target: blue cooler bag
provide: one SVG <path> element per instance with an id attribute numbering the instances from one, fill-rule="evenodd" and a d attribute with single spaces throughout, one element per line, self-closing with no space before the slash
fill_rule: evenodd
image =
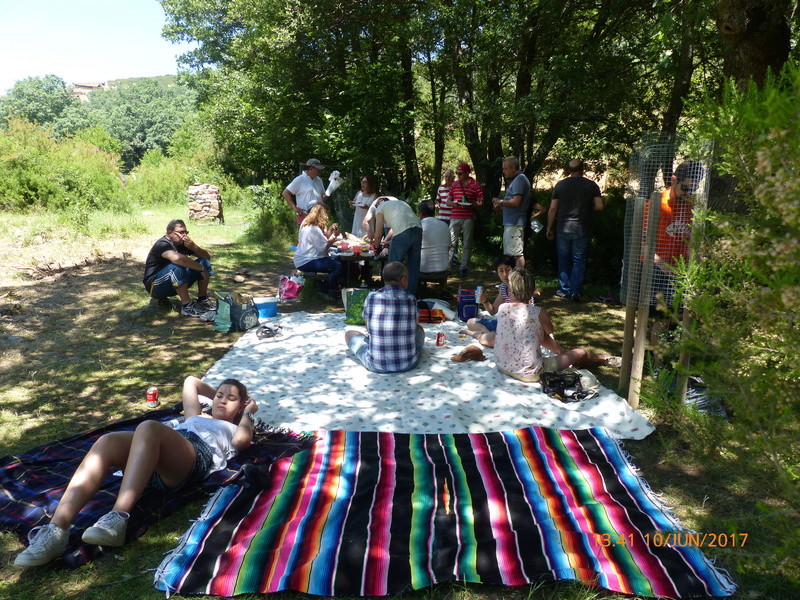
<path id="1" fill-rule="evenodd" d="M 458 300 L 457 311 L 459 319 L 465 322 L 472 318 L 478 317 L 478 307 L 475 296 L 474 289 L 467 289 L 461 288 L 458 293 Z"/>

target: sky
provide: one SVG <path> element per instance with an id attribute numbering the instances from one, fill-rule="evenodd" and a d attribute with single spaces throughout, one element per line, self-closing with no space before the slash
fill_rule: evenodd
<path id="1" fill-rule="evenodd" d="M 7 92 L 17 81 L 28 77 L 55 74 L 70 84 L 80 82 L 100 82 L 122 78 L 176 74 L 176 58 L 191 47 L 186 44 L 173 44 L 161 38 L 161 30 L 165 22 L 164 12 L 158 0 L 0 0 L 0 94 Z"/>

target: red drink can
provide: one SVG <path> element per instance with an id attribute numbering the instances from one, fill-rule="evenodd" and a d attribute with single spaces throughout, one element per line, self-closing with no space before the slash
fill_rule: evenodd
<path id="1" fill-rule="evenodd" d="M 158 399 L 158 387 L 152 386 L 147 389 L 146 396 L 147 407 L 153 409 L 157 408 L 160 403 Z"/>
<path id="2" fill-rule="evenodd" d="M 439 332 L 436 336 L 436 340 L 435 345 L 439 347 L 445 346 L 445 335 L 443 332 Z"/>

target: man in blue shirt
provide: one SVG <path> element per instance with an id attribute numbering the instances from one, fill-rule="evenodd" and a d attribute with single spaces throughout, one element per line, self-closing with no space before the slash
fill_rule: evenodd
<path id="1" fill-rule="evenodd" d="M 418 312 L 416 298 L 406 291 L 408 280 L 408 270 L 401 262 L 389 262 L 382 271 L 385 287 L 367 296 L 363 313 L 368 335 L 353 330 L 345 332 L 345 339 L 348 347 L 353 353 L 358 361 L 370 371 L 378 373 L 393 373 L 407 371 L 414 368 L 418 364 L 425 338 L 423 329 L 417 324 Z"/>
<path id="2" fill-rule="evenodd" d="M 528 179 L 520 169 L 518 157 L 510 156 L 504 159 L 502 165 L 503 174 L 506 179 L 506 191 L 503 199 L 493 198 L 493 205 L 495 210 L 502 209 L 504 233 L 503 238 L 503 254 L 515 257 L 517 268 L 524 268 L 525 264 L 524 251 L 524 234 L 528 219 L 527 215 L 531 201 L 531 185 Z M 542 207 L 537 204 L 533 206 L 541 213 Z"/>

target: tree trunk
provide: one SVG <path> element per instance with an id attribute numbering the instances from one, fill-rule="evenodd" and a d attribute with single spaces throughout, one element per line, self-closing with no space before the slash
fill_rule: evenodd
<path id="1" fill-rule="evenodd" d="M 684 99 L 691 90 L 691 83 L 694 70 L 694 56 L 690 25 L 682 2 L 678 0 L 676 9 L 680 12 L 680 41 L 678 51 L 678 59 L 677 70 L 672 79 L 672 85 L 669 102 L 663 117 L 661 131 L 663 135 L 675 136 L 680 118 L 684 107 Z"/>
<path id="2" fill-rule="evenodd" d="M 530 181 L 539 173 L 545 161 L 553 147 L 560 138 L 564 127 L 567 121 L 566 116 L 559 114 L 553 114 L 547 125 L 547 129 L 543 136 L 539 145 L 534 152 L 531 153 L 529 161 L 525 166 L 524 172 Z"/>
<path id="3" fill-rule="evenodd" d="M 427 52 L 427 63 L 430 86 L 431 103 L 434 152 L 433 172 L 432 174 L 434 179 L 431 191 L 434 195 L 441 180 L 441 175 L 443 168 L 443 159 L 445 144 L 445 129 L 443 112 L 446 100 L 446 87 L 443 80 L 438 87 L 436 86 L 437 79 L 430 52 Z"/>
<path id="4" fill-rule="evenodd" d="M 404 189 L 407 193 L 417 190 L 420 184 L 420 180 L 416 150 L 414 110 L 415 106 L 412 52 L 410 46 L 407 42 L 401 49 L 402 80 L 401 85 L 405 116 L 402 137 L 402 151 L 406 176 L 404 184 Z"/>
<path id="5" fill-rule="evenodd" d="M 717 25 L 721 39 L 726 48 L 723 71 L 726 76 L 734 78 L 739 86 L 747 86 L 751 78 L 759 87 L 764 83 L 768 70 L 778 73 L 789 56 L 791 34 L 787 18 L 791 3 L 787 0 L 722 0 L 716 5 Z"/>

